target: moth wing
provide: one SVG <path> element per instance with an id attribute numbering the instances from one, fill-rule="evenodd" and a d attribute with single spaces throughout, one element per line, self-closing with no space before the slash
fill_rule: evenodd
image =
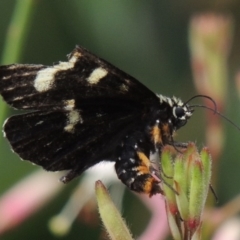
<path id="1" fill-rule="evenodd" d="M 74 110 L 72 111 L 61 111 L 49 112 L 41 111 L 12 116 L 5 122 L 4 129 L 5 135 L 10 143 L 14 152 L 15 152 L 23 159 L 41 166 L 45 169 L 51 171 L 74 169 L 80 172 L 103 160 L 114 160 L 113 158 L 116 147 L 125 134 L 136 124 L 137 119 L 135 115 L 118 112 L 113 113 L 105 112 L 97 113 L 90 110 L 85 112 Z"/>
<path id="2" fill-rule="evenodd" d="M 13 107 L 19 109 L 48 110 L 52 109 L 56 110 L 63 109 L 67 105 L 66 103 L 73 99 L 79 102 L 97 102 L 108 98 L 108 102 L 124 100 L 146 104 L 150 101 L 151 103 L 158 100 L 155 94 L 134 78 L 107 62 L 97 57 L 93 54 L 81 47 L 77 46 L 69 56 L 67 62 L 60 62 L 52 66 L 21 64 L 6 65 L 0 67 L 0 93 L 3 97 L 5 101 Z"/>

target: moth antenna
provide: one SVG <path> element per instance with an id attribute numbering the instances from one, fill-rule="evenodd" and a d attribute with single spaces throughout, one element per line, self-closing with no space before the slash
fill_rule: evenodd
<path id="1" fill-rule="evenodd" d="M 212 109 L 216 114 L 217 110 L 217 105 L 214 99 L 206 95 L 196 95 L 192 97 L 184 103 L 184 107 L 186 105 L 191 101 L 196 98 L 206 98 L 210 100 L 214 105 L 214 109 Z"/>
<path id="2" fill-rule="evenodd" d="M 196 107 L 201 107 L 209 110 L 213 112 L 218 115 L 224 119 L 232 125 L 238 130 L 240 131 L 240 127 L 228 118 L 222 114 L 217 110 L 217 105 L 213 98 L 210 97 L 206 95 L 196 95 L 192 97 L 184 103 L 184 106 L 191 101 L 196 98 L 206 98 L 210 100 L 214 105 L 214 108 L 211 108 L 204 105 L 191 105 L 189 106 L 193 108 Z"/>
<path id="3" fill-rule="evenodd" d="M 238 130 L 240 131 L 240 127 L 228 118 L 219 112 L 215 110 L 217 109 L 213 109 L 204 105 L 192 105 L 189 107 L 201 107 L 209 110 L 213 112 L 218 115 L 224 119 L 232 125 Z"/>

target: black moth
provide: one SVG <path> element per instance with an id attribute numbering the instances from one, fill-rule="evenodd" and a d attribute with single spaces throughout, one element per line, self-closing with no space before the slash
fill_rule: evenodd
<path id="1" fill-rule="evenodd" d="M 193 112 L 192 108 L 175 97 L 171 98 L 155 94 L 134 78 L 107 62 L 97 57 L 78 45 L 68 57 L 68 62 L 60 62 L 52 66 L 25 64 L 15 64 L 0 67 L 0 93 L 5 101 L 14 108 L 29 111 L 24 114 L 13 116 L 6 120 L 4 127 L 4 132 L 13 149 L 22 159 L 30 161 L 41 166 L 48 171 L 71 170 L 61 180 L 65 183 L 80 175 L 85 170 L 101 161 L 114 161 L 116 172 L 120 180 L 132 190 L 152 195 L 161 192 L 159 181 L 152 175 L 155 171 L 150 160 L 151 156 L 161 152 L 162 147 L 167 144 L 177 146 L 173 139 L 173 133 L 187 122 Z"/>

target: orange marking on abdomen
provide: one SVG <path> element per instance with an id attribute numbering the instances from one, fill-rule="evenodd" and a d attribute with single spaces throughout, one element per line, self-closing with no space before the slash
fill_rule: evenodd
<path id="1" fill-rule="evenodd" d="M 151 133 L 152 141 L 156 144 L 162 143 L 161 132 L 161 130 L 158 125 L 156 125 L 151 129 Z"/>
<path id="2" fill-rule="evenodd" d="M 137 168 L 139 175 L 147 174 L 151 174 L 148 167 L 146 166 L 141 166 L 137 167 Z"/>
<path id="3" fill-rule="evenodd" d="M 141 152 L 137 152 L 137 154 L 141 163 L 140 165 L 145 166 L 148 168 L 150 167 L 150 160 L 148 158 L 145 154 Z"/>
<path id="4" fill-rule="evenodd" d="M 150 195 L 150 197 L 153 193 L 153 189 L 154 189 L 156 184 L 158 184 L 158 183 L 153 177 L 149 177 L 146 181 L 143 187 L 144 193 L 146 193 Z"/>
<path id="5" fill-rule="evenodd" d="M 146 175 L 146 179 L 143 184 L 142 187 L 142 191 L 147 194 L 149 194 L 150 197 L 155 194 L 160 193 L 162 192 L 161 188 L 158 185 L 159 181 L 154 178 L 151 174 L 150 168 L 151 164 L 149 159 L 148 158 L 145 154 L 141 152 L 137 152 L 138 157 L 140 162 L 139 166 L 134 169 L 137 171 L 137 176 Z"/>

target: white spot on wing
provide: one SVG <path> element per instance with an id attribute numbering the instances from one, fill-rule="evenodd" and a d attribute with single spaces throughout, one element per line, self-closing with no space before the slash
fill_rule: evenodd
<path id="1" fill-rule="evenodd" d="M 13 64 L 9 66 L 8 65 L 8 69 L 11 69 L 12 70 L 17 68 L 18 67 L 17 64 Z"/>
<path id="2" fill-rule="evenodd" d="M 40 121 L 36 123 L 35 126 L 40 125 L 45 121 Z"/>
<path id="3" fill-rule="evenodd" d="M 91 84 L 96 84 L 104 77 L 108 74 L 107 70 L 104 69 L 104 68 L 98 67 L 100 68 L 96 68 L 90 75 L 87 79 L 87 81 Z"/>
<path id="4" fill-rule="evenodd" d="M 17 87 L 14 86 L 10 86 L 12 87 L 5 88 L 4 91 L 11 91 Z M 4 81 L 4 76 L 3 79 Z"/>
<path id="5" fill-rule="evenodd" d="M 34 81 L 34 85 L 35 89 L 39 92 L 44 92 L 50 90 L 55 80 L 55 75 L 57 72 L 67 70 L 73 68 L 76 62 L 79 58 L 81 56 L 79 52 L 76 52 L 76 53 L 72 55 L 68 62 L 60 62 L 59 64 L 43 69 L 38 72 L 36 77 Z"/>
<path id="6" fill-rule="evenodd" d="M 26 73 L 22 73 L 21 76 L 28 76 L 32 74 L 31 72 L 24 72 Z"/>
<path id="7" fill-rule="evenodd" d="M 83 120 L 79 112 L 74 110 L 75 111 L 70 111 L 67 115 L 67 124 L 64 128 L 64 130 L 68 132 L 73 133 L 75 129 L 74 128 L 75 126 L 78 122 L 83 123 Z"/>
<path id="8" fill-rule="evenodd" d="M 4 76 L 3 75 L 2 80 L 6 80 L 12 78 L 12 76 Z"/>
<path id="9" fill-rule="evenodd" d="M 20 96 L 13 98 L 12 101 L 17 101 L 21 100 L 26 96 Z"/>
<path id="10" fill-rule="evenodd" d="M 76 51 L 76 53 L 75 51 L 71 57 L 70 56 L 69 62 L 76 64 L 74 63 L 81 57 L 81 53 Z"/>
<path id="11" fill-rule="evenodd" d="M 74 109 L 75 105 L 75 100 L 73 99 L 69 100 L 65 100 L 64 103 L 65 106 L 64 107 L 65 110 L 70 111 Z"/>
<path id="12" fill-rule="evenodd" d="M 123 84 L 120 86 L 120 91 L 122 92 L 126 92 L 130 89 L 129 88 L 127 85 Z"/>

